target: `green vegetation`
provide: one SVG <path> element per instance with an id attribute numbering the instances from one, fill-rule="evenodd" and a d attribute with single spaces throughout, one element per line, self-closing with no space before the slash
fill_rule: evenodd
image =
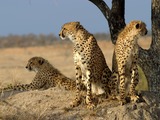
<path id="1" fill-rule="evenodd" d="M 145 91 L 148 90 L 148 83 L 146 78 L 141 68 L 139 67 L 138 66 L 139 74 L 139 83 L 136 89 L 141 91 Z"/>

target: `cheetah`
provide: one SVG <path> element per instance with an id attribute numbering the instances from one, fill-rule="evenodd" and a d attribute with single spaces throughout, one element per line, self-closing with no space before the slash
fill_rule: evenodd
<path id="1" fill-rule="evenodd" d="M 26 67 L 29 71 L 33 71 L 37 73 L 36 74 L 34 78 L 30 84 L 20 84 L 13 86 L 14 85 L 7 86 L 9 87 L 2 88 L 2 91 L 18 90 L 19 91 L 33 90 L 40 89 L 49 89 L 47 88 L 58 86 L 64 88 L 66 90 L 76 90 L 76 81 L 69 78 L 63 75 L 59 70 L 55 68 L 45 59 L 41 57 L 33 57 L 29 59 L 27 64 Z"/>
<path id="2" fill-rule="evenodd" d="M 122 105 L 126 103 L 126 101 L 125 99 L 128 94 L 130 96 L 130 100 L 135 102 L 138 101 L 139 97 L 136 95 L 136 91 L 135 88 L 137 85 L 139 81 L 139 77 L 137 65 L 138 53 L 138 44 L 137 42 L 139 37 L 147 34 L 147 30 L 146 25 L 145 23 L 141 21 L 135 20 L 136 21 L 132 21 L 119 33 L 115 47 L 115 62 L 112 64 L 116 64 L 115 67 L 117 69 L 118 75 L 118 81 L 119 95 L 120 93 L 119 98 L 120 100 Z"/>
<path id="3" fill-rule="evenodd" d="M 68 38 L 73 42 L 74 46 L 73 51 L 73 55 L 75 67 L 76 79 L 76 88 L 77 88 L 76 92 L 76 96 L 75 100 L 71 103 L 71 107 L 74 107 L 79 105 L 81 101 L 80 96 L 80 94 L 79 94 L 81 90 L 80 88 L 80 84 L 84 84 L 86 87 L 87 88 L 85 101 L 87 105 L 87 108 L 91 109 L 95 108 L 95 105 L 93 101 L 93 95 L 99 95 L 106 94 L 107 96 L 109 89 L 108 91 L 108 86 L 107 86 L 109 78 L 110 77 L 112 72 L 110 70 L 106 63 L 105 58 L 100 48 L 97 43 L 97 42 L 94 36 L 87 31 L 80 23 L 81 22 L 69 22 L 63 25 L 59 34 L 60 38 L 63 40 L 67 38 Z"/>

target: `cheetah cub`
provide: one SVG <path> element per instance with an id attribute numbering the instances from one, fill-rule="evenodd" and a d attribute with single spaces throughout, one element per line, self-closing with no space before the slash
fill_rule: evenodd
<path id="1" fill-rule="evenodd" d="M 30 90 L 43 89 L 47 89 L 51 87 L 59 86 L 65 89 L 66 90 L 76 90 L 76 83 L 75 81 L 68 78 L 61 73 L 60 72 L 60 71 L 55 68 L 45 59 L 41 57 L 32 57 L 32 58 L 28 60 L 28 63 L 26 67 L 29 71 L 33 71 L 37 73 L 36 74 L 34 78 L 30 84 L 22 84 L 14 85 L 16 86 L 11 85 L 2 89 L 2 91 L 18 90 L 21 91 Z"/>
<path id="2" fill-rule="evenodd" d="M 81 98 L 80 93 L 81 89 L 80 88 L 80 84 L 84 84 L 85 85 L 87 89 L 86 100 L 87 108 L 91 109 L 95 107 L 95 105 L 93 101 L 93 95 L 108 94 L 108 89 L 107 85 L 108 83 L 108 79 L 111 75 L 111 72 L 109 68 L 106 63 L 105 58 L 101 50 L 98 45 L 96 40 L 93 35 L 88 32 L 80 23 L 81 22 L 70 22 L 63 25 L 61 30 L 59 34 L 60 38 L 63 39 L 69 38 L 73 43 L 74 45 L 73 56 L 74 54 L 74 60 L 76 75 L 76 89 L 77 87 L 76 97 L 72 104 L 71 105 L 72 107 L 77 106 L 79 105 L 81 101 L 80 96 Z"/>
<path id="3" fill-rule="evenodd" d="M 130 93 L 129 94 L 131 101 L 136 101 L 140 98 L 136 95 L 136 91 L 135 88 L 137 85 L 139 81 L 139 77 L 137 65 L 138 53 L 138 45 L 137 41 L 140 36 L 143 36 L 147 34 L 146 24 L 144 22 L 134 20 L 136 21 L 132 21 L 119 33 L 115 48 L 116 66 L 118 71 L 119 79 L 119 89 L 120 97 L 119 95 L 122 104 L 125 104 L 126 102 L 125 98 L 128 93 Z"/>

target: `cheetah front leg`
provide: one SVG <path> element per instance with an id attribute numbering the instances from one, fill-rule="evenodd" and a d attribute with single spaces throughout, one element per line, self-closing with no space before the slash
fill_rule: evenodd
<path id="1" fill-rule="evenodd" d="M 91 91 L 92 93 L 91 87 L 93 76 L 91 72 L 89 71 L 91 70 L 87 70 L 86 72 L 87 82 L 87 90 L 86 101 L 87 107 L 88 109 L 92 109 L 96 106 L 93 104 L 92 98 L 92 94 Z"/>
<path id="2" fill-rule="evenodd" d="M 121 105 L 124 105 L 126 103 L 125 96 L 125 65 L 120 65 L 118 69 L 119 79 L 119 86 L 120 84 L 119 89 L 120 96 L 118 97 L 121 97 L 117 99 L 120 99 L 121 103 Z"/>
<path id="3" fill-rule="evenodd" d="M 81 102 L 81 98 L 80 93 L 81 83 L 82 75 L 81 68 L 80 67 L 76 65 L 75 69 L 77 70 L 75 70 L 76 74 L 76 97 L 74 101 L 72 102 L 70 106 L 73 107 L 74 107 L 78 106 Z"/>
<path id="4" fill-rule="evenodd" d="M 109 79 L 109 83 L 108 84 L 110 92 L 110 98 L 112 99 L 116 99 L 116 98 L 118 94 L 118 88 L 119 82 L 118 84 L 119 80 L 119 76 L 118 73 L 114 72 L 115 73 L 112 73 L 111 77 Z"/>
<path id="5" fill-rule="evenodd" d="M 111 72 L 109 69 L 110 68 L 105 68 L 103 71 L 102 76 L 102 80 L 103 88 L 105 91 L 104 97 L 107 98 L 109 97 L 110 93 L 110 88 L 109 90 L 110 84 L 110 78 L 112 73 Z"/>
<path id="6" fill-rule="evenodd" d="M 131 72 L 132 73 L 131 78 L 130 92 L 130 97 L 131 101 L 136 102 L 140 99 L 139 98 L 136 94 L 136 90 L 135 89 L 139 81 L 139 78 L 138 69 L 137 65 L 135 61 L 133 61 Z"/>

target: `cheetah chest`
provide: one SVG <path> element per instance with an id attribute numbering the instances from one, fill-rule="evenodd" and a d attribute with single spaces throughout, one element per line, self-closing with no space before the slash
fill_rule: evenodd
<path id="1" fill-rule="evenodd" d="M 84 61 L 84 57 L 83 59 L 84 56 L 79 54 L 78 51 L 75 55 L 74 53 L 74 61 L 76 65 L 80 67 L 82 75 L 82 82 L 87 88 L 87 79 L 86 75 L 88 71 L 87 70 L 87 63 L 83 63 Z M 103 88 L 102 87 L 103 85 L 102 84 L 98 82 L 96 83 L 92 81 L 91 85 L 92 83 L 92 93 L 98 95 L 99 94 L 103 94 L 105 92 Z"/>
<path id="2" fill-rule="evenodd" d="M 86 63 L 85 65 L 82 61 L 83 57 L 84 56 L 80 55 L 77 51 L 74 55 L 74 63 L 78 66 L 80 67 L 82 74 L 82 80 L 85 80 L 86 76 Z"/>

